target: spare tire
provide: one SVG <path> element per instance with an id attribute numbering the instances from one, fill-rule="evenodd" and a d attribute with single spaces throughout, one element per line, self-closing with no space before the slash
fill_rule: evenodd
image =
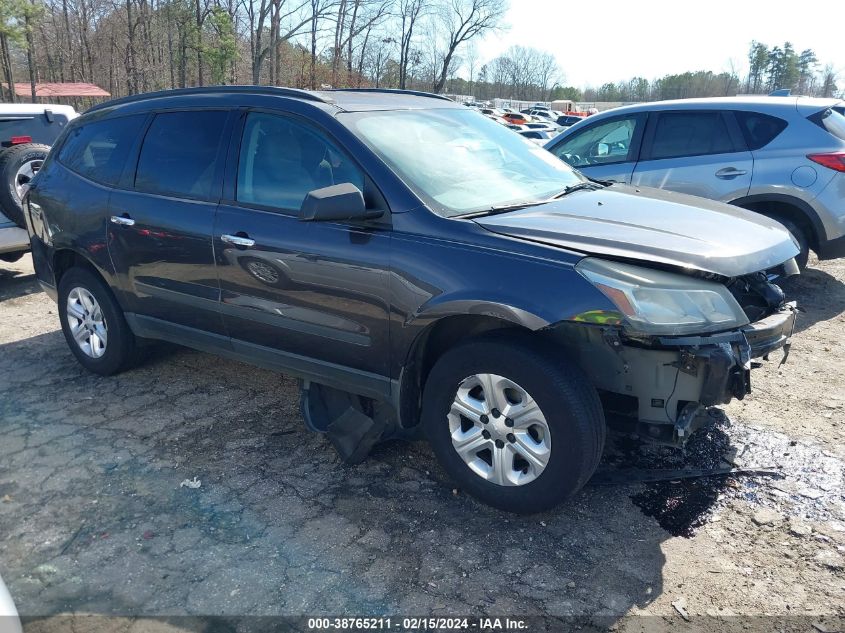
<path id="1" fill-rule="evenodd" d="M 22 187 L 31 181 L 47 156 L 50 148 L 42 144 L 28 143 L 20 145 L 13 146 L 0 152 L 0 210 L 8 218 L 22 228 L 26 228 L 21 201 Z"/>

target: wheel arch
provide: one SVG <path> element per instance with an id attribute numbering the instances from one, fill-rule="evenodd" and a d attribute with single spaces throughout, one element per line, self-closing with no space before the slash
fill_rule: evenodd
<path id="1" fill-rule="evenodd" d="M 805 201 L 790 195 L 782 194 L 757 194 L 739 198 L 730 202 L 730 204 L 770 217 L 775 216 L 780 216 L 795 222 L 805 233 L 813 250 L 818 251 L 819 245 L 826 241 L 826 232 L 820 219 L 812 207 Z"/>
<path id="2" fill-rule="evenodd" d="M 76 267 L 83 268 L 95 274 L 102 282 L 120 307 L 124 310 L 124 305 L 121 300 L 120 293 L 115 291 L 115 289 L 109 280 L 108 272 L 99 267 L 92 259 L 71 248 L 59 248 L 54 251 L 51 262 L 56 291 L 57 291 L 62 277 L 69 270 Z"/>
<path id="3" fill-rule="evenodd" d="M 95 273 L 102 278 L 105 278 L 99 269 L 92 261 L 75 250 L 68 248 L 62 248 L 57 250 L 53 253 L 52 260 L 52 267 L 55 280 L 57 287 L 62 276 L 70 269 L 76 267 L 86 268 Z"/>
<path id="4" fill-rule="evenodd" d="M 422 391 L 431 368 L 443 353 L 458 343 L 492 332 L 509 330 L 522 335 L 530 335 L 532 331 L 526 324 L 505 317 L 506 311 L 499 314 L 451 314 L 442 316 L 428 324 L 415 336 L 408 350 L 399 380 L 399 408 L 401 424 L 406 428 L 416 427 L 419 422 Z"/>

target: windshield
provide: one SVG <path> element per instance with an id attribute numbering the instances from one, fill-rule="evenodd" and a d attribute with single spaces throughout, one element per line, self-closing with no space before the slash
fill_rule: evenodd
<path id="1" fill-rule="evenodd" d="M 338 114 L 339 119 L 380 156 L 408 186 L 412 189 L 437 213 L 450 217 L 503 207 L 547 200 L 569 186 L 587 180 L 540 146 L 478 113 L 461 109 L 433 109 L 429 110 L 383 111 Z"/>

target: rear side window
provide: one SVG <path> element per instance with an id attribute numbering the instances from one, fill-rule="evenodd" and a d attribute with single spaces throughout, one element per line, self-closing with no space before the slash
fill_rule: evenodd
<path id="1" fill-rule="evenodd" d="M 787 122 L 779 118 L 772 116 L 755 112 L 741 111 L 735 111 L 735 115 L 749 150 L 757 150 L 762 148 L 776 138 L 787 126 Z"/>
<path id="2" fill-rule="evenodd" d="M 117 183 L 130 150 L 146 119 L 146 115 L 136 115 L 105 120 L 79 125 L 70 131 L 58 155 L 58 160 L 71 170 L 91 180 L 112 186 Z"/>
<path id="3" fill-rule="evenodd" d="M 667 112 L 660 114 L 655 131 L 650 154 L 650 159 L 661 159 L 700 155 L 727 153 L 736 151 L 723 117 L 720 112 Z"/>
<path id="4" fill-rule="evenodd" d="M 138 162 L 135 180 L 135 188 L 145 192 L 203 199 L 211 197 L 219 148 L 227 115 L 227 111 L 180 111 L 157 114 L 144 139 Z"/>

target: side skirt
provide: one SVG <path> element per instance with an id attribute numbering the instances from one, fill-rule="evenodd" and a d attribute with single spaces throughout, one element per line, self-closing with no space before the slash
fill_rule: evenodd
<path id="1" fill-rule="evenodd" d="M 318 360 L 180 325 L 152 317 L 126 312 L 125 317 L 134 334 L 139 337 L 163 340 L 283 373 L 348 392 L 383 401 L 392 402 L 394 395 L 390 378 L 336 364 Z"/>

